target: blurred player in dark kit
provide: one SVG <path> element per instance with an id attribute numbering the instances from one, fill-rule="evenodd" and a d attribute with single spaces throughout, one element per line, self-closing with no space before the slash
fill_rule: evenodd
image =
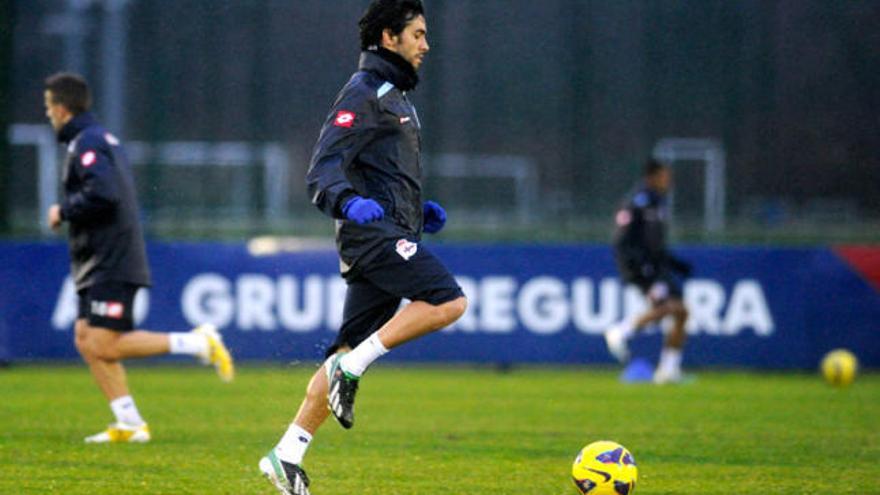
<path id="1" fill-rule="evenodd" d="M 66 222 L 69 227 L 69 246 L 72 273 L 79 299 L 78 314 L 75 326 L 75 345 L 109 403 L 116 420 L 104 431 L 86 438 L 87 443 L 128 442 L 148 442 L 151 437 L 149 428 L 141 416 L 128 389 L 123 359 L 153 356 L 171 353 L 192 355 L 215 367 L 222 380 L 231 381 L 234 373 L 232 360 L 214 326 L 203 325 L 189 332 L 165 333 L 134 330 L 133 307 L 136 291 L 151 284 L 131 169 L 120 141 L 100 125 L 89 110 L 91 103 L 90 90 L 85 80 L 76 74 L 57 73 L 45 81 L 44 102 L 46 114 L 61 143 L 67 146 L 67 158 L 62 172 L 63 200 L 50 208 L 47 214 L 48 225 L 57 230 Z"/>
<path id="2" fill-rule="evenodd" d="M 610 353 L 623 363 L 629 360 L 628 340 L 650 324 L 671 316 L 673 321 L 672 326 L 666 334 L 659 362 L 654 374 L 655 383 L 661 384 L 681 381 L 681 367 L 682 353 L 687 337 L 685 329 L 688 313 L 683 301 L 682 280 L 691 274 L 691 266 L 686 262 L 672 255 L 667 248 L 667 213 L 666 196 L 671 187 L 672 178 L 670 167 L 654 160 L 649 160 L 644 167 L 643 180 L 616 214 L 616 228 L 613 244 L 615 256 L 621 277 L 626 282 L 638 286 L 648 299 L 650 307 L 646 312 L 612 326 L 604 334 Z"/>
<path id="3" fill-rule="evenodd" d="M 429 49 L 423 6 L 419 0 L 377 0 L 371 3 L 359 23 L 362 50 L 358 70 L 341 90 L 323 126 L 314 151 L 306 181 L 313 204 L 336 221 L 341 271 L 348 285 L 342 326 L 323 366 L 313 376 L 296 417 L 276 447 L 260 461 L 260 470 L 285 495 L 308 495 L 309 480 L 300 465 L 314 433 L 331 413 L 345 429 L 354 426 L 354 398 L 362 375 L 371 363 L 393 348 L 455 322 L 466 309 L 466 298 L 447 268 L 420 242 L 422 232 L 436 233 L 445 225 L 446 213 L 439 204 L 421 199 L 420 120 L 406 94 L 419 83 L 416 73 Z M 397 312 L 402 298 L 413 301 Z"/>

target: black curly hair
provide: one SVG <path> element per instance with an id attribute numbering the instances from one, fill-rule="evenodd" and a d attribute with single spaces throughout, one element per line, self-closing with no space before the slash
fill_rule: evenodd
<path id="1" fill-rule="evenodd" d="M 408 23 L 420 15 L 424 16 L 424 8 L 421 0 L 374 0 L 369 6 L 359 21 L 361 49 L 365 50 L 381 46 L 382 34 L 385 29 L 390 29 L 393 34 L 398 35 L 403 31 Z"/>
<path id="2" fill-rule="evenodd" d="M 650 177 L 656 175 L 657 173 L 667 169 L 668 165 L 658 160 L 651 158 L 646 161 L 643 167 L 643 177 Z"/>

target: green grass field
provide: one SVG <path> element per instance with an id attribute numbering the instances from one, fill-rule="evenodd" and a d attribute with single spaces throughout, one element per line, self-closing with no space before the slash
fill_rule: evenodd
<path id="1" fill-rule="evenodd" d="M 597 439 L 613 439 L 633 451 L 641 473 L 636 494 L 880 494 L 880 375 L 862 375 L 850 389 L 835 390 L 813 375 L 702 372 L 694 384 L 672 387 L 620 384 L 615 373 L 588 368 L 516 369 L 508 373 L 466 368 L 400 368 L 378 365 L 365 378 L 359 395 L 356 428 L 346 432 L 330 420 L 318 434 L 306 461 L 314 495 L 345 494 L 380 495 L 410 494 L 491 495 L 501 494 L 570 495 L 576 493 L 569 479 L 570 462 L 583 445 Z M 152 427 L 154 442 L 144 445 L 84 445 L 81 438 L 109 424 L 112 416 L 83 366 L 22 366 L 0 371 L 0 494 L 276 494 L 258 472 L 256 462 L 279 438 L 295 411 L 312 367 L 243 367 L 235 384 L 221 384 L 209 370 L 183 367 L 134 367 L 129 380 L 140 408 Z"/>

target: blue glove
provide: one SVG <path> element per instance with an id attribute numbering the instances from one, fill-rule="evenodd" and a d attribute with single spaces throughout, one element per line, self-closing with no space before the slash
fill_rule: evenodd
<path id="1" fill-rule="evenodd" d="M 374 200 L 359 196 L 355 196 L 346 202 L 342 209 L 343 215 L 348 219 L 362 225 L 384 218 L 384 211 L 380 204 Z"/>
<path id="2" fill-rule="evenodd" d="M 438 203 L 431 201 L 426 201 L 423 206 L 424 230 L 426 233 L 433 234 L 439 232 L 445 225 L 447 218 L 446 212 Z"/>

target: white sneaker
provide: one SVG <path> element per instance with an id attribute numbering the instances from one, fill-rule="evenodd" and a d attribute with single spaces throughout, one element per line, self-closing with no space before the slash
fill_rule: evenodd
<path id="1" fill-rule="evenodd" d="M 288 463 L 277 457 L 274 448 L 270 452 L 259 461 L 259 468 L 268 481 L 274 485 L 282 495 L 310 495 L 308 488 L 310 481 L 304 470 L 300 465 Z"/>
<path id="2" fill-rule="evenodd" d="M 146 423 L 142 425 L 138 426 L 127 425 L 123 423 L 115 423 L 108 426 L 106 430 L 91 436 L 84 438 L 85 443 L 145 443 L 150 441 L 151 437 L 148 425 Z"/>
<path id="3" fill-rule="evenodd" d="M 672 384 L 681 383 L 683 379 L 683 375 L 680 369 L 673 370 L 658 368 L 653 375 L 653 382 L 658 385 Z"/>
<path id="4" fill-rule="evenodd" d="M 604 336 L 609 353 L 622 363 L 626 363 L 630 358 L 630 354 L 626 337 L 624 335 L 623 328 L 618 324 L 610 326 L 605 332 Z"/>

